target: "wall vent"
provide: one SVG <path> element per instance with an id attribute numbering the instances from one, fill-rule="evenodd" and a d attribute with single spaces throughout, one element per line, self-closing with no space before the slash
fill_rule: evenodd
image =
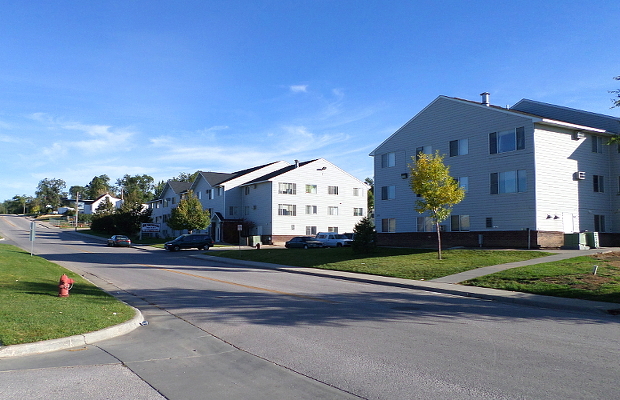
<path id="1" fill-rule="evenodd" d="M 573 140 L 578 140 L 582 139 L 586 137 L 585 133 L 578 131 L 577 132 L 573 132 L 572 137 Z"/>
<path id="2" fill-rule="evenodd" d="M 585 180 L 586 178 L 586 173 L 583 171 L 579 171 L 574 174 L 574 180 Z"/>

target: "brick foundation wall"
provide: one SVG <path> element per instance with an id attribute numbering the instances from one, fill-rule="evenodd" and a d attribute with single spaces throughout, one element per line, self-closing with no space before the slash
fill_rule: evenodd
<path id="1" fill-rule="evenodd" d="M 483 248 L 529 248 L 533 249 L 546 248 L 560 248 L 564 243 L 564 232 L 538 231 L 529 231 L 529 243 L 528 240 L 528 231 L 483 231 L 479 232 L 441 232 L 442 248 L 447 248 L 460 246 L 467 247 L 480 247 L 480 240 Z M 437 236 L 436 232 L 410 232 L 406 233 L 378 233 L 378 246 L 408 247 L 419 248 L 433 248 L 437 247 Z"/>

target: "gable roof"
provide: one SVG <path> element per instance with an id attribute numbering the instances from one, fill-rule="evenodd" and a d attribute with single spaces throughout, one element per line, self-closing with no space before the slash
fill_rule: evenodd
<path id="1" fill-rule="evenodd" d="M 488 105 L 473 101 L 459 98 L 440 95 L 420 111 L 412 118 L 386 139 L 368 155 L 375 156 L 377 151 L 387 142 L 428 109 L 438 102 L 447 100 L 457 102 L 492 111 L 529 118 L 535 123 L 562 127 L 571 129 L 587 131 L 594 133 L 605 133 L 607 129 L 600 127 L 601 124 L 591 125 L 584 124 L 589 120 L 582 120 L 577 118 L 565 119 L 554 118 L 551 114 L 547 115 L 540 115 L 528 112 L 530 108 L 526 107 L 524 103 L 515 110 L 515 107 L 526 100 L 523 100 L 512 108 L 505 108 L 492 105 Z M 602 117 L 614 118 L 599 114 L 595 114 Z M 560 108 L 559 106 L 548 105 L 548 106 Z M 581 110 L 572 110 L 576 112 L 581 113 Z M 557 114 L 558 117 L 562 115 Z"/>
<path id="2" fill-rule="evenodd" d="M 166 184 L 166 186 L 170 188 L 175 194 L 180 194 L 190 189 L 191 185 L 191 182 L 184 182 L 169 180 Z M 165 187 L 160 196 L 160 198 L 164 198 L 162 196 L 166 193 L 166 189 Z"/>
<path id="3" fill-rule="evenodd" d="M 526 99 L 522 99 L 513 106 L 512 110 L 521 111 L 547 118 L 564 121 L 575 124 L 583 125 L 603 129 L 609 133 L 620 134 L 620 118 L 562 106 Z"/>
<path id="4" fill-rule="evenodd" d="M 275 162 L 257 166 L 241 170 L 230 173 L 208 172 L 199 171 L 199 175 L 203 177 L 207 182 L 211 186 L 215 186 L 220 185 L 231 180 L 242 176 L 261 169 L 268 166 L 277 163 Z"/>
<path id="5" fill-rule="evenodd" d="M 310 161 L 300 162 L 297 164 L 287 166 L 275 171 L 257 178 L 243 184 L 244 185 L 258 183 L 267 181 L 285 173 L 295 169 L 301 167 L 318 160 L 319 159 L 315 159 Z"/>

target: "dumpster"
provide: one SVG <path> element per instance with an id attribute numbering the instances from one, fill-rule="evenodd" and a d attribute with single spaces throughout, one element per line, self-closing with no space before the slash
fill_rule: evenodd
<path id="1" fill-rule="evenodd" d="M 566 249 L 585 250 L 589 249 L 587 242 L 586 233 L 572 233 L 564 235 L 564 244 L 563 248 Z"/>
<path id="2" fill-rule="evenodd" d="M 586 244 L 591 248 L 600 248 L 599 236 L 599 232 L 585 232 L 586 238 Z"/>

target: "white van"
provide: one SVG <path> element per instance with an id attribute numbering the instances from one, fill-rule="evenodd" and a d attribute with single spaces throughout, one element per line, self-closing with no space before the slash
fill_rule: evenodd
<path id="1" fill-rule="evenodd" d="M 352 240 L 347 238 L 345 235 L 334 232 L 320 232 L 316 235 L 316 239 L 322 242 L 324 247 L 336 247 L 351 246 Z"/>

